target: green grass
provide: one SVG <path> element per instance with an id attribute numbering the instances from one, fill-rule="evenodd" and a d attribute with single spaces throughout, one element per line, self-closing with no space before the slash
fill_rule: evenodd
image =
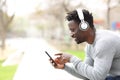
<path id="1" fill-rule="evenodd" d="M 8 66 L 4 67 L 1 65 L 3 62 L 4 61 L 0 61 L 0 80 L 12 80 L 12 79 L 17 68 L 17 65 L 12 66 Z"/>
<path id="2" fill-rule="evenodd" d="M 0 80 L 12 80 L 14 75 L 17 68 L 17 65 L 12 66 L 8 66 L 4 67 L 1 65 L 3 62 L 4 61 L 0 61 Z M 81 59 L 82 59 L 83 61 L 85 56 L 84 51 L 80 50 L 82 51 L 78 50 L 66 50 L 63 52 L 66 52 L 76 56 Z"/>
<path id="3" fill-rule="evenodd" d="M 81 59 L 84 60 L 85 55 L 83 50 L 79 51 L 81 50 L 65 50 L 65 52 L 69 53 L 75 56 L 76 56 Z"/>

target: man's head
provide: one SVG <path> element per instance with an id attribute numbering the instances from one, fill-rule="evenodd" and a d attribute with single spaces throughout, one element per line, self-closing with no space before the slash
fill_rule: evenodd
<path id="1" fill-rule="evenodd" d="M 84 18 L 84 22 L 85 20 L 88 24 L 88 28 L 85 30 L 80 29 L 80 26 L 79 26 L 81 23 L 81 19 L 80 19 L 78 14 L 79 14 L 77 10 L 75 10 L 71 12 L 70 11 L 66 17 L 66 18 L 69 22 L 68 25 L 71 32 L 71 37 L 74 38 L 76 39 L 74 40 L 78 43 L 77 44 L 87 41 L 86 42 L 90 43 L 88 42 L 92 43 L 90 42 L 91 40 L 90 35 L 92 34 L 90 34 L 93 30 L 94 32 L 93 18 L 92 14 L 90 14 L 87 10 L 83 9 L 82 12 Z"/>

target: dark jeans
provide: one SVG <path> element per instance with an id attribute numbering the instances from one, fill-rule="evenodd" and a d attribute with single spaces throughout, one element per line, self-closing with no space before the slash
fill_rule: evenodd
<path id="1" fill-rule="evenodd" d="M 113 76 L 109 76 L 104 80 L 120 80 L 120 76 L 112 77 Z"/>

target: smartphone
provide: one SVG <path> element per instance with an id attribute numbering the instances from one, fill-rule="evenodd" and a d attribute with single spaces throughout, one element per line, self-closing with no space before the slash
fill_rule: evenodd
<path id="1" fill-rule="evenodd" d="M 45 52 L 55 65 L 57 65 L 53 59 L 48 53 L 46 50 Z"/>

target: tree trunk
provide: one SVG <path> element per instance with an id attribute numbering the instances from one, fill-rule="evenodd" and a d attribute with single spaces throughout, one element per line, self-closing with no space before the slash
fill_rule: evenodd
<path id="1" fill-rule="evenodd" d="M 6 46 L 5 41 L 6 37 L 6 33 L 7 32 L 3 31 L 2 32 L 1 38 L 2 36 L 1 40 L 2 44 L 1 42 L 1 49 L 4 50 Z"/>
<path id="2" fill-rule="evenodd" d="M 109 29 L 110 29 L 110 0 L 108 0 L 107 5 L 107 24 L 106 28 Z"/>

